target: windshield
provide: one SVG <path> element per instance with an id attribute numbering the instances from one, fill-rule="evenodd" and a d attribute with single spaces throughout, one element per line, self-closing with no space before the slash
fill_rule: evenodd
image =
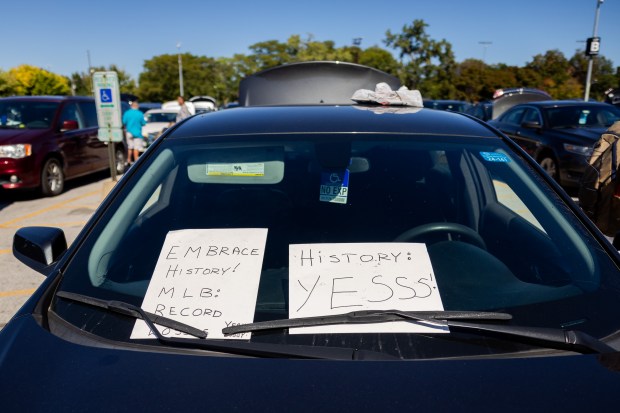
<path id="1" fill-rule="evenodd" d="M 45 129 L 50 128 L 59 105 L 57 102 L 46 102 L 18 100 L 9 100 L 5 99 L 0 101 L 0 127 L 4 128 L 35 129 Z"/>
<path id="2" fill-rule="evenodd" d="M 501 139 L 446 136 L 410 137 L 394 135 L 363 137 L 297 135 L 270 137 L 226 137 L 216 141 L 204 138 L 168 139 L 149 152 L 136 174 L 69 262 L 59 289 L 105 300 L 120 300 L 208 332 L 208 338 L 317 346 L 339 346 L 386 353 L 403 358 L 417 358 L 518 353 L 531 347 L 495 338 L 481 338 L 468 332 L 451 331 L 444 325 L 417 325 L 403 321 L 357 325 L 335 325 L 263 331 L 224 337 L 220 329 L 243 323 L 374 310 L 433 311 L 497 311 L 511 314 L 513 325 L 559 328 L 569 326 L 601 339 L 619 329 L 615 314 L 620 304 L 616 266 L 561 200 Z M 143 322 L 58 298 L 52 310 L 74 325 L 104 338 L 133 343 L 156 344 Z M 176 336 L 174 330 L 163 328 L 163 335 Z"/>
<path id="3" fill-rule="evenodd" d="M 546 109 L 546 114 L 550 128 L 577 128 L 582 127 L 607 128 L 620 119 L 620 110 L 610 105 L 608 107 L 590 106 L 580 106 L 558 107 Z"/>
<path id="4" fill-rule="evenodd" d="M 177 114 L 176 112 L 164 112 L 160 113 L 148 113 L 145 115 L 147 124 L 148 123 L 159 122 L 169 123 L 170 122 L 175 122 Z"/>

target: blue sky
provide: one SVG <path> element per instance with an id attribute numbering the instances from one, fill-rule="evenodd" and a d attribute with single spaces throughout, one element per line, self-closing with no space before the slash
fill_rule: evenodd
<path id="1" fill-rule="evenodd" d="M 387 29 L 397 33 L 417 18 L 428 23 L 427 32 L 435 40 L 444 39 L 451 43 L 458 62 L 471 58 L 483 59 L 489 64 L 501 63 L 522 66 L 536 55 L 552 49 L 560 50 L 569 59 L 593 32 L 597 0 L 330 0 L 297 1 L 293 0 L 153 0 L 149 1 L 133 0 L 24 0 L 20 1 L 4 1 L 0 9 L 0 36 L 3 40 L 0 69 L 5 71 L 21 64 L 30 64 L 64 75 L 88 70 L 88 55 L 93 66 L 116 64 L 136 79 L 143 68 L 144 61 L 161 54 L 176 54 L 178 42 L 182 52 L 211 57 L 232 57 L 235 53 L 248 54 L 250 44 L 273 39 L 284 42 L 292 35 L 311 36 L 318 41 L 333 40 L 337 47 L 351 44 L 353 38 L 361 37 L 363 49 L 374 45 L 385 47 L 383 41 Z M 601 53 L 620 67 L 620 0 L 605 0 L 601 6 L 598 33 L 601 38 Z M 485 46 L 479 42 L 493 42 Z"/>

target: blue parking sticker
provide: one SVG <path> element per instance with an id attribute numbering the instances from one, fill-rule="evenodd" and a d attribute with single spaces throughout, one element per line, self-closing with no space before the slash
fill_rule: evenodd
<path id="1" fill-rule="evenodd" d="M 483 158 L 485 161 L 492 162 L 500 162 L 505 163 L 510 162 L 510 160 L 507 155 L 501 153 L 495 152 L 480 152 L 480 154 Z"/>
<path id="2" fill-rule="evenodd" d="M 323 172 L 321 173 L 320 196 L 320 201 L 333 203 L 346 204 L 348 195 L 349 177 L 349 169 L 342 171 L 335 171 Z"/>

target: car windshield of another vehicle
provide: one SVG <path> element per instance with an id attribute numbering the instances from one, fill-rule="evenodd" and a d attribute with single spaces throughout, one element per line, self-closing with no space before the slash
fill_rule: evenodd
<path id="1" fill-rule="evenodd" d="M 620 293 L 615 263 L 567 205 L 523 155 L 514 152 L 498 137 L 310 134 L 176 138 L 158 142 L 123 187 L 67 263 L 58 290 L 104 300 L 119 300 L 207 332 L 207 340 L 361 349 L 401 358 L 465 357 L 528 353 L 534 348 L 530 344 L 424 323 L 397 321 L 356 325 L 331 325 L 263 331 L 225 336 L 221 330 L 232 325 L 281 319 L 340 314 L 359 310 L 450 311 L 490 311 L 511 314 L 513 319 L 493 322 L 558 329 L 575 328 L 601 340 L 619 329 Z M 51 313 L 90 334 L 132 345 L 162 346 L 143 322 L 58 296 L 52 303 Z M 170 328 L 161 328 L 162 335 L 184 337 Z"/>
<path id="2" fill-rule="evenodd" d="M 177 114 L 173 112 L 155 112 L 153 113 L 148 113 L 146 116 L 146 120 L 148 123 L 161 122 L 163 123 L 174 122 L 176 119 Z"/>
<path id="3" fill-rule="evenodd" d="M 31 129 L 46 129 L 51 127 L 56 112 L 59 105 L 57 102 L 47 102 L 4 99 L 0 101 L 0 128 Z"/>
<path id="4" fill-rule="evenodd" d="M 550 128 L 578 128 L 582 127 L 607 128 L 620 119 L 620 110 L 610 105 L 609 107 L 593 106 L 571 106 L 550 108 L 546 110 Z"/>

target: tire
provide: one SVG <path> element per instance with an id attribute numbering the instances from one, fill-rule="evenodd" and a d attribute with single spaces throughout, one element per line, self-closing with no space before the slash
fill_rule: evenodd
<path id="1" fill-rule="evenodd" d="M 56 196 L 62 193 L 64 189 L 65 178 L 62 166 L 59 160 L 55 158 L 50 158 L 44 163 L 41 174 L 41 191 L 44 196 Z"/>
<path id="2" fill-rule="evenodd" d="M 115 150 L 115 166 L 117 175 L 121 175 L 125 172 L 126 168 L 126 154 L 123 150 L 122 148 L 118 147 Z"/>
<path id="3" fill-rule="evenodd" d="M 544 170 L 555 180 L 558 181 L 559 177 L 559 171 L 557 163 L 554 157 L 550 155 L 546 154 L 540 158 L 539 163 Z"/>

